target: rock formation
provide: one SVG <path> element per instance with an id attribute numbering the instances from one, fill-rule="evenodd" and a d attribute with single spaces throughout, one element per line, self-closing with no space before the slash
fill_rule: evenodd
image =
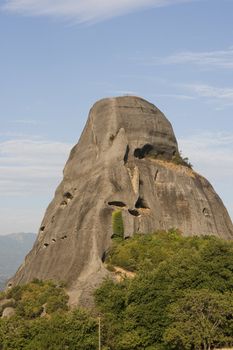
<path id="1" fill-rule="evenodd" d="M 74 303 L 86 303 L 90 291 L 100 282 L 107 273 L 103 263 L 106 253 L 111 245 L 112 227 L 112 213 L 117 209 L 122 210 L 125 237 L 131 236 L 136 232 L 148 233 L 160 229 L 178 228 L 184 235 L 214 235 L 227 239 L 233 239 L 233 228 L 231 220 L 222 202 L 208 181 L 186 166 L 174 164 L 173 160 L 178 156 L 178 145 L 171 124 L 155 106 L 138 97 L 120 97 L 100 100 L 91 110 L 84 130 L 78 143 L 72 150 L 64 171 L 64 178 L 56 191 L 55 196 L 46 212 L 33 248 L 26 258 L 24 263 L 10 282 L 11 285 L 26 283 L 34 278 L 45 279 L 52 279 L 66 282 Z"/>

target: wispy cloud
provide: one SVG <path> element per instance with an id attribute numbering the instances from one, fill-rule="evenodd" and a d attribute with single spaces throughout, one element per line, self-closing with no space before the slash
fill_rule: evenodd
<path id="1" fill-rule="evenodd" d="M 164 93 L 162 94 L 155 94 L 152 96 L 158 97 L 162 97 L 175 99 L 182 100 L 193 100 L 197 98 L 194 96 L 189 95 L 185 94 L 181 94 L 177 93 L 178 94 L 170 93 Z"/>
<path id="2" fill-rule="evenodd" d="M 216 99 L 221 100 L 228 103 L 233 103 L 233 88 L 218 87 L 206 84 L 198 83 L 191 83 L 189 84 L 181 84 L 177 86 L 179 86 L 187 91 L 188 91 L 194 94 L 195 96 L 200 97 L 208 98 L 216 100 Z"/>
<path id="3" fill-rule="evenodd" d="M 107 91 L 111 93 L 111 95 L 124 96 L 138 96 L 139 94 L 138 92 L 130 90 L 114 90 L 110 91 Z"/>
<path id="4" fill-rule="evenodd" d="M 28 195 L 30 196 L 42 192 L 47 193 L 49 186 L 55 189 L 56 185 L 61 178 L 65 160 L 67 159 L 71 145 L 59 142 L 29 139 L 16 139 L 14 140 L 6 141 L 0 143 L 0 194 L 8 196 L 23 196 Z"/>
<path id="5" fill-rule="evenodd" d="M 21 13 L 23 14 L 37 16 L 50 16 L 61 17 L 81 22 L 93 22 L 107 19 L 142 9 L 160 7 L 182 3 L 187 3 L 199 0 L 97 0 L 31 0 L 6 0 L 2 8 L 8 11 Z"/>
<path id="6" fill-rule="evenodd" d="M 183 64 L 195 65 L 204 68 L 211 69 L 218 68 L 233 69 L 233 46 L 225 50 L 207 51 L 202 52 L 184 51 L 178 52 L 164 57 L 158 56 L 147 59 L 142 58 L 138 60 L 145 64 L 150 65 L 176 65 Z"/>
<path id="7" fill-rule="evenodd" d="M 15 120 L 12 120 L 11 123 L 18 124 L 33 126 L 35 126 L 39 124 L 41 124 L 37 121 L 32 119 L 19 119 Z"/>

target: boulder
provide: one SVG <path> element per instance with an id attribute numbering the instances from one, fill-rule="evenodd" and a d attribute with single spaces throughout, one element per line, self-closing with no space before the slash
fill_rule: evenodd
<path id="1" fill-rule="evenodd" d="M 177 141 L 170 123 L 161 111 L 152 104 L 139 97 L 123 97 L 104 99 L 96 103 L 91 110 L 84 130 L 77 145 L 72 149 L 64 170 L 64 177 L 57 189 L 54 198 L 48 207 L 39 230 L 38 236 L 33 248 L 26 258 L 24 263 L 9 283 L 15 285 L 29 282 L 34 278 L 45 280 L 49 279 L 66 282 L 73 304 L 80 303 L 84 305 L 91 303 L 89 297 L 93 290 L 108 273 L 104 267 L 103 261 L 110 246 L 113 233 L 112 228 L 112 213 L 117 210 L 122 210 L 125 237 L 129 237 L 138 232 L 145 233 L 173 228 L 178 228 L 184 236 L 203 235 L 213 235 L 226 239 L 233 239 L 233 228 L 231 220 L 221 200 L 207 180 L 187 166 L 174 164 L 173 160 L 179 155 Z"/>

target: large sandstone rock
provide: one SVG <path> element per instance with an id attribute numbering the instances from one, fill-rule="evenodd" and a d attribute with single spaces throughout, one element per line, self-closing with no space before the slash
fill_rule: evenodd
<path id="1" fill-rule="evenodd" d="M 34 278 L 66 281 L 73 302 L 88 302 L 88 296 L 92 290 L 107 273 L 102 262 L 111 244 L 112 228 L 112 212 L 119 207 L 123 212 L 125 236 L 131 236 L 135 232 L 147 233 L 159 229 L 179 228 L 186 235 L 214 235 L 227 239 L 233 239 L 233 229 L 231 220 L 221 200 L 207 180 L 187 167 L 173 164 L 170 160 L 178 153 L 177 142 L 171 125 L 164 115 L 153 105 L 143 99 L 135 97 L 121 97 L 101 100 L 91 109 L 88 120 L 79 142 L 72 150 L 64 171 L 64 179 L 56 191 L 54 199 L 49 206 L 43 219 L 35 245 L 12 280 L 10 284 L 26 283 Z"/>

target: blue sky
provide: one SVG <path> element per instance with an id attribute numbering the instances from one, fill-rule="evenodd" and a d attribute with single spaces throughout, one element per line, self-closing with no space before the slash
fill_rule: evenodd
<path id="1" fill-rule="evenodd" d="M 160 108 L 172 123 L 183 154 L 188 157 L 196 170 L 209 179 L 221 197 L 233 218 L 233 39 L 233 0 L 189 0 L 183 1 L 169 0 L 1 0 L 0 5 L 0 186 L 1 199 L 0 210 L 1 234 L 24 231 L 37 231 L 44 212 L 62 176 L 62 171 L 71 147 L 77 142 L 86 120 L 89 109 L 94 102 L 102 97 L 132 94 L 144 97 Z"/>

